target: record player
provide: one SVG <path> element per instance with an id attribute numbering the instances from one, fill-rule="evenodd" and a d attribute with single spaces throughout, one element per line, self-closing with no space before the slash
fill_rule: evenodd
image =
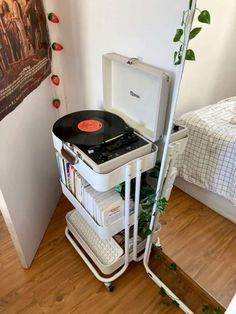
<path id="1" fill-rule="evenodd" d="M 61 153 L 68 159 L 72 158 L 74 163 L 82 160 L 97 173 L 107 173 L 130 161 L 150 153 L 158 148 L 154 145 L 163 132 L 169 92 L 170 80 L 169 75 L 155 67 L 145 64 L 134 58 L 130 59 L 114 53 L 103 55 L 103 81 L 104 111 L 98 110 L 88 110 L 75 112 L 61 118 L 54 124 L 52 132 L 55 148 L 58 141 L 62 142 L 62 148 Z"/>

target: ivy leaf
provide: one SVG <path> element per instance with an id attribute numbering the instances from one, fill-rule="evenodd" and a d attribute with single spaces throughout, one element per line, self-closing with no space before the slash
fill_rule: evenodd
<path id="1" fill-rule="evenodd" d="M 120 184 L 116 186 L 114 187 L 116 188 L 114 188 L 116 192 L 121 193 L 122 189 L 122 185 Z"/>
<path id="2" fill-rule="evenodd" d="M 186 54 L 186 58 L 184 59 L 191 61 L 195 61 L 195 54 L 193 50 L 191 49 L 187 49 Z"/>
<path id="3" fill-rule="evenodd" d="M 218 307 L 213 309 L 213 314 L 221 314 L 222 313 L 220 308 Z"/>
<path id="4" fill-rule="evenodd" d="M 198 17 L 198 21 L 202 23 L 210 24 L 211 23 L 211 19 L 209 11 L 205 10 L 203 10 Z"/>
<path id="5" fill-rule="evenodd" d="M 165 296 L 166 294 L 166 292 L 164 288 L 162 286 L 160 289 L 160 294 L 161 296 Z"/>
<path id="6" fill-rule="evenodd" d="M 176 59 L 175 57 L 175 59 L 174 65 L 180 65 L 182 61 L 182 55 L 179 51 L 179 53 L 176 53 L 178 54 Z"/>
<path id="7" fill-rule="evenodd" d="M 159 252 L 155 253 L 154 258 L 156 259 L 160 259 L 161 258 L 161 254 L 162 253 Z"/>
<path id="8" fill-rule="evenodd" d="M 207 305 L 203 305 L 202 308 L 202 312 L 204 313 L 208 313 L 209 311 L 209 306 Z"/>
<path id="9" fill-rule="evenodd" d="M 145 236 L 148 236 L 153 233 L 152 232 L 150 229 L 146 229 L 148 230 L 145 230 Z"/>
<path id="10" fill-rule="evenodd" d="M 199 34 L 202 29 L 201 27 L 197 27 L 199 28 L 194 28 L 190 33 L 189 40 L 190 40 L 194 38 Z"/>
<path id="11" fill-rule="evenodd" d="M 179 52 L 175 51 L 174 56 L 174 62 L 176 60 L 178 53 Z"/>
<path id="12" fill-rule="evenodd" d="M 179 307 L 179 303 L 175 300 L 173 300 L 173 304 L 177 306 L 178 307 Z"/>
<path id="13" fill-rule="evenodd" d="M 192 5 L 192 0 L 190 0 L 189 3 L 189 11 L 191 9 Z"/>
<path id="14" fill-rule="evenodd" d="M 163 303 L 164 305 L 169 306 L 172 304 L 167 300 L 164 300 Z"/>
<path id="15" fill-rule="evenodd" d="M 142 199 L 154 194 L 155 192 L 154 190 L 150 185 L 146 184 L 144 185 L 142 185 L 141 188 L 141 197 Z"/>
<path id="16" fill-rule="evenodd" d="M 178 29 L 177 28 L 176 33 L 174 37 L 173 42 L 177 42 L 180 41 L 181 38 L 183 34 L 183 29 Z"/>
<path id="17" fill-rule="evenodd" d="M 168 201 L 164 198 L 160 198 L 157 202 L 157 208 L 160 213 L 164 213 L 166 207 L 168 203 Z"/>
<path id="18" fill-rule="evenodd" d="M 143 207 L 144 205 L 143 209 L 148 208 L 150 208 L 155 202 L 156 195 L 157 194 L 153 193 L 151 194 L 150 194 L 143 199 L 142 199 L 141 203 Z"/>
<path id="19" fill-rule="evenodd" d="M 173 262 L 170 266 L 170 270 L 171 270 L 175 272 L 176 272 L 177 268 L 177 267 L 176 263 Z"/>
<path id="20" fill-rule="evenodd" d="M 156 167 L 153 169 L 152 170 L 149 174 L 150 177 L 154 178 L 158 178 L 159 176 L 159 172 L 160 172 L 159 168 Z M 176 51 L 174 55 L 174 61 L 176 59 L 178 52 Z"/>

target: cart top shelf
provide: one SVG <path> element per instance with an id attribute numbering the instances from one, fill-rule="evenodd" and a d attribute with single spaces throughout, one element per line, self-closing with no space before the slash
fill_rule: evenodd
<path id="1" fill-rule="evenodd" d="M 157 153 L 158 149 L 157 146 L 153 145 L 153 149 L 151 153 L 148 154 L 131 161 L 117 168 L 111 172 L 104 174 L 97 173 L 86 164 L 83 160 L 79 158 L 77 163 L 73 167 L 81 174 L 94 189 L 100 192 L 104 192 L 125 181 L 126 175 L 126 170 L 127 166 L 130 166 L 130 171 L 131 179 L 136 177 L 137 171 L 137 167 L 141 164 L 142 173 L 146 171 L 153 168 L 155 166 Z M 53 140 L 55 149 L 60 153 L 63 147 L 62 141 L 57 138 L 53 133 Z"/>

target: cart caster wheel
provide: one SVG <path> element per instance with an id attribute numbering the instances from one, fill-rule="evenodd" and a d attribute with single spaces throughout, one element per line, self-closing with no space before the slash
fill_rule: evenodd
<path id="1" fill-rule="evenodd" d="M 109 292 L 113 292 L 114 288 L 113 284 L 111 283 L 104 283 L 106 288 Z"/>

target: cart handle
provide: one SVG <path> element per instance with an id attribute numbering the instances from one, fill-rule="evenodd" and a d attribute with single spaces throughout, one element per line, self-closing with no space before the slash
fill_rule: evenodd
<path id="1" fill-rule="evenodd" d="M 65 144 L 63 144 L 61 150 L 61 155 L 72 165 L 74 165 L 78 163 L 79 162 L 78 158 L 79 159 L 77 155 Z"/>

